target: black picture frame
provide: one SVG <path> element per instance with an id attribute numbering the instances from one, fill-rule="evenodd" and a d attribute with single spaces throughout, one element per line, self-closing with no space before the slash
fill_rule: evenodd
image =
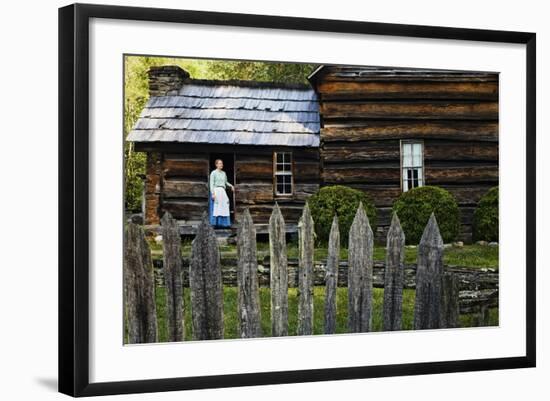
<path id="1" fill-rule="evenodd" d="M 59 311 L 59 391 L 72 396 L 86 396 L 242 386 L 411 375 L 535 367 L 536 362 L 536 198 L 535 176 L 536 162 L 536 33 L 471 29 L 333 20 L 164 9 L 79 4 L 59 8 Z M 89 265 L 89 198 L 88 99 L 89 23 L 91 18 L 150 21 L 311 31 L 494 42 L 522 44 L 526 45 L 526 149 L 527 155 L 526 175 L 526 351 L 525 356 L 515 357 L 388 365 L 254 373 L 93 383 L 89 382 Z"/>

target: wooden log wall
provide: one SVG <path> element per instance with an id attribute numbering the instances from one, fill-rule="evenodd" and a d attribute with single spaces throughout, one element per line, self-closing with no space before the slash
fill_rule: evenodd
<path id="1" fill-rule="evenodd" d="M 190 222 L 194 223 L 200 221 L 202 214 L 208 210 L 208 192 L 209 157 L 207 153 L 192 152 L 194 153 L 163 153 L 162 170 L 161 211 L 171 213 L 174 218 L 185 223 Z"/>
<path id="2" fill-rule="evenodd" d="M 305 200 L 319 189 L 319 178 L 320 174 L 319 159 L 319 153 L 317 148 L 291 148 L 281 149 L 269 147 L 257 147 L 256 149 L 238 150 L 235 157 L 236 181 L 236 201 L 237 215 L 241 214 L 248 207 L 255 224 L 268 224 L 275 202 L 279 204 L 282 215 L 287 223 L 296 224 L 301 216 Z M 293 196 L 276 196 L 274 190 L 273 151 L 281 151 L 292 152 L 293 170 Z"/>
<path id="3" fill-rule="evenodd" d="M 184 224 L 197 225 L 201 218 L 203 212 L 208 210 L 208 177 L 210 172 L 209 151 L 220 153 L 235 153 L 235 183 L 233 177 L 228 177 L 230 182 L 237 185 L 235 194 L 237 218 L 248 207 L 255 224 L 267 224 L 275 203 L 279 204 L 283 217 L 288 224 L 297 224 L 307 198 L 318 191 L 320 178 L 319 153 L 318 148 L 281 148 L 266 146 L 228 146 L 188 144 L 184 147 L 172 144 L 168 145 L 161 144 L 139 147 L 138 151 L 146 151 L 148 155 L 146 178 L 146 224 L 159 224 L 160 218 L 165 211 L 170 212 L 173 217 Z M 275 151 L 292 152 L 293 168 L 293 196 L 274 196 L 273 155 Z"/>
<path id="4" fill-rule="evenodd" d="M 462 212 L 462 240 L 470 241 L 473 210 L 481 196 L 498 183 L 498 75 L 491 73 L 426 72 L 382 69 L 378 72 L 360 67 L 333 67 L 321 69 L 313 84 L 320 98 L 322 185 L 343 184 L 363 190 L 372 198 L 379 210 L 379 227 L 377 235 L 379 240 L 385 238 L 391 217 L 389 210 L 401 192 L 400 140 L 422 140 L 424 144 L 425 185 L 436 185 L 447 189 L 456 197 Z"/>
<path id="5" fill-rule="evenodd" d="M 144 185 L 144 219 L 146 224 L 159 224 L 160 222 L 159 214 L 161 186 L 161 154 L 157 152 L 148 152 L 146 160 L 146 175 Z"/>

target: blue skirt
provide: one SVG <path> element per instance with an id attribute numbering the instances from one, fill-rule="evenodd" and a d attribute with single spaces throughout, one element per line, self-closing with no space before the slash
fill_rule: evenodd
<path id="1" fill-rule="evenodd" d="M 209 220 L 211 225 L 215 227 L 230 227 L 231 225 L 230 216 L 213 216 L 213 208 L 214 204 L 212 198 L 212 197 L 209 193 Z"/>

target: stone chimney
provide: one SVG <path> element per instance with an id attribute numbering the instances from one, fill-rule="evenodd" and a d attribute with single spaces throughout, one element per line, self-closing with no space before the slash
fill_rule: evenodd
<path id="1" fill-rule="evenodd" d="M 180 89 L 186 79 L 190 77 L 189 73 L 178 66 L 170 65 L 172 66 L 159 66 L 151 67 L 148 72 L 149 80 L 149 97 L 173 95 Z"/>

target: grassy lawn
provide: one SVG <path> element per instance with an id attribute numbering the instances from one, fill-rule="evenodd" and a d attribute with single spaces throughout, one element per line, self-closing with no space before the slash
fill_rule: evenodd
<path id="1" fill-rule="evenodd" d="M 498 261 L 499 251 L 498 246 L 494 247 L 475 245 L 465 245 L 462 247 L 450 247 L 444 251 L 444 263 L 450 265 L 464 266 L 476 268 L 498 268 L 499 260 Z M 416 263 L 417 252 L 417 248 L 405 248 L 405 263 L 410 264 Z M 236 257 L 236 248 L 233 244 L 226 246 L 221 246 L 220 250 L 223 257 Z M 269 255 L 269 244 L 266 242 L 257 242 L 258 257 L 262 258 Z M 385 260 L 385 247 L 377 245 L 374 246 L 374 260 L 382 262 Z M 321 260 L 326 259 L 328 252 L 326 248 L 320 247 L 315 248 L 315 260 Z M 296 243 L 290 243 L 287 245 L 289 258 L 298 258 L 298 247 Z M 160 257 L 162 253 L 162 246 L 151 241 L 151 247 L 154 257 Z M 182 255 L 189 256 L 191 252 L 191 245 L 189 241 L 182 243 Z M 340 254 L 341 260 L 347 260 L 348 252 L 347 248 L 341 248 Z"/>
<path id="2" fill-rule="evenodd" d="M 225 339 L 238 338 L 237 303 L 237 287 L 224 287 L 224 301 Z M 314 334 L 323 334 L 324 310 L 324 287 L 314 287 Z M 157 286 L 156 291 L 157 311 L 159 327 L 159 342 L 167 342 L 165 294 L 165 289 Z M 337 295 L 337 333 L 347 333 L 347 288 L 338 288 Z M 262 320 L 262 329 L 264 337 L 269 337 L 271 332 L 270 313 L 270 290 L 266 288 L 260 288 L 260 296 Z M 405 289 L 403 296 L 403 329 L 408 330 L 412 329 L 415 291 Z M 374 297 L 373 331 L 381 331 L 382 321 L 383 289 L 374 288 Z M 297 321 L 297 289 L 292 287 L 289 291 L 289 335 L 296 335 Z M 185 326 L 185 340 L 191 340 L 192 336 L 190 302 L 190 294 L 189 289 L 185 288 L 184 298 Z M 460 315 L 460 321 L 461 327 L 470 327 L 476 324 L 476 319 L 474 315 Z M 489 325 L 498 325 L 498 309 L 491 309 L 489 313 Z"/>

